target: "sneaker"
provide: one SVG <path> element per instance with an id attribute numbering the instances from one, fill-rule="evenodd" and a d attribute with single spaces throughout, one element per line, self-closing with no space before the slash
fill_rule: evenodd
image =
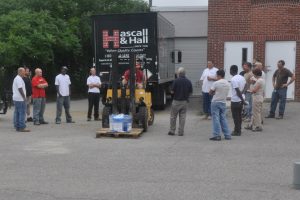
<path id="1" fill-rule="evenodd" d="M 233 131 L 231 135 L 234 136 L 241 136 L 241 132 L 237 132 Z"/>
<path id="2" fill-rule="evenodd" d="M 32 117 L 28 117 L 27 120 L 27 122 L 33 122 L 33 118 Z"/>
<path id="3" fill-rule="evenodd" d="M 271 114 L 269 114 L 269 115 L 264 118 L 275 118 L 275 115 Z"/>
<path id="4" fill-rule="evenodd" d="M 40 122 L 35 122 L 32 124 L 36 125 L 40 125 Z"/>
<path id="5" fill-rule="evenodd" d="M 101 121 L 101 119 L 100 118 L 96 118 L 93 120 L 97 121 Z"/>
<path id="6" fill-rule="evenodd" d="M 68 121 L 65 123 L 75 123 L 75 121 Z"/>
<path id="7" fill-rule="evenodd" d="M 168 132 L 168 135 L 172 136 L 176 135 L 174 133 L 170 132 Z"/>
<path id="8" fill-rule="evenodd" d="M 61 124 L 61 121 L 57 121 L 54 123 L 58 124 Z"/>
<path id="9" fill-rule="evenodd" d="M 178 134 L 178 136 L 184 136 L 184 134 Z"/>
<path id="10" fill-rule="evenodd" d="M 87 118 L 87 121 L 91 121 L 91 118 Z"/>
<path id="11" fill-rule="evenodd" d="M 276 119 L 281 120 L 279 119 L 283 119 L 283 115 L 278 115 L 280 116 L 276 117 Z"/>
<path id="12" fill-rule="evenodd" d="M 40 124 L 42 125 L 49 124 L 49 122 L 45 121 L 41 121 Z"/>
<path id="13" fill-rule="evenodd" d="M 252 125 L 248 125 L 243 128 L 247 130 L 252 130 Z"/>
<path id="14" fill-rule="evenodd" d="M 224 139 L 227 140 L 231 140 L 232 139 L 231 136 L 225 136 Z"/>
<path id="15" fill-rule="evenodd" d="M 17 129 L 18 132 L 30 132 L 30 130 L 25 128 L 21 129 Z"/>
<path id="16" fill-rule="evenodd" d="M 254 129 L 251 130 L 254 132 L 261 132 L 263 129 L 261 127 L 257 127 Z"/>
<path id="17" fill-rule="evenodd" d="M 215 141 L 221 141 L 221 136 L 216 136 L 211 138 L 208 140 Z"/>

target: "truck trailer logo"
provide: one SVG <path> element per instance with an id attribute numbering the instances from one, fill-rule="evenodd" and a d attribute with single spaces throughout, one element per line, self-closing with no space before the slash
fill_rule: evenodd
<path id="1" fill-rule="evenodd" d="M 148 44 L 149 38 L 148 29 L 141 29 L 143 30 L 131 31 L 125 31 L 113 30 L 113 34 L 111 37 L 108 30 L 104 30 L 102 31 L 103 39 L 103 48 L 109 48 L 109 43 L 112 42 L 113 44 L 113 48 L 120 48 L 120 45 L 125 45 L 144 44 Z"/>
<path id="2" fill-rule="evenodd" d="M 107 30 L 105 30 L 102 32 L 103 36 L 103 48 L 109 48 L 109 42 L 113 42 L 113 48 L 119 48 L 120 46 L 120 42 L 119 44 L 120 39 L 119 38 L 119 30 L 113 30 L 113 36 L 109 36 L 109 31 Z"/>

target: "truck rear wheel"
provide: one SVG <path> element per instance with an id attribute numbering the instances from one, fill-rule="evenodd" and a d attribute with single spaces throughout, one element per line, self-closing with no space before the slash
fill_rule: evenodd
<path id="1" fill-rule="evenodd" d="M 164 110 L 166 106 L 167 102 L 167 96 L 166 91 L 164 85 L 160 85 L 158 86 L 153 90 L 153 94 L 152 103 L 154 109 L 159 110 Z"/>

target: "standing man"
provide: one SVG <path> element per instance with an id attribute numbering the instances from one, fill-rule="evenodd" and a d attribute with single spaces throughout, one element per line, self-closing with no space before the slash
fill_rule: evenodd
<path id="1" fill-rule="evenodd" d="M 55 83 L 57 94 L 57 105 L 56 120 L 56 124 L 61 124 L 61 121 L 62 107 L 64 107 L 65 111 L 66 122 L 69 123 L 76 123 L 72 120 L 72 116 L 70 114 L 70 87 L 71 83 L 69 75 L 66 74 L 68 69 L 65 65 L 61 69 L 61 74 L 57 75 L 55 79 Z"/>
<path id="2" fill-rule="evenodd" d="M 30 132 L 30 130 L 26 129 L 25 119 L 26 113 L 26 88 L 25 83 L 23 79 L 24 76 L 25 78 L 25 69 L 23 68 L 18 68 L 18 74 L 14 79 L 12 88 L 13 94 L 13 99 L 15 108 L 14 113 L 14 126 L 17 132 Z"/>
<path id="3" fill-rule="evenodd" d="M 273 79 L 272 80 L 274 89 L 272 94 L 272 98 L 271 102 L 270 111 L 269 115 L 265 118 L 275 118 L 275 114 L 278 102 L 280 101 L 279 106 L 279 116 L 275 119 L 283 119 L 285 109 L 287 92 L 288 86 L 294 82 L 295 80 L 295 74 L 294 74 L 288 69 L 284 67 L 285 65 L 285 61 L 283 60 L 279 60 L 277 64 L 278 69 L 277 69 L 273 75 Z M 290 79 L 288 83 L 288 81 L 289 77 Z"/>
<path id="4" fill-rule="evenodd" d="M 217 68 L 213 66 L 213 62 L 212 61 L 208 61 L 207 66 L 208 67 L 204 70 L 200 79 L 201 82 L 202 80 L 202 88 L 203 106 L 203 111 L 205 115 L 203 119 L 211 119 L 211 103 L 212 97 L 209 93 L 213 83 L 217 80 L 216 73 L 218 70 Z"/>
<path id="5" fill-rule="evenodd" d="M 33 120 L 31 116 L 31 111 L 30 113 L 31 107 L 31 101 L 32 91 L 31 80 L 30 75 L 31 77 L 31 72 L 29 68 L 28 67 L 24 67 L 25 71 L 25 76 L 23 78 L 25 84 L 26 92 L 26 110 L 27 122 L 32 122 Z"/>
<path id="6" fill-rule="evenodd" d="M 171 136 L 175 135 L 177 115 L 179 115 L 179 122 L 178 135 L 183 137 L 184 133 L 184 129 L 186 117 L 187 105 L 190 94 L 192 94 L 193 90 L 192 85 L 190 80 L 185 77 L 185 69 L 181 66 L 178 70 L 177 75 L 178 73 L 178 78 L 174 81 L 171 90 L 172 95 L 173 93 L 173 100 L 171 109 L 170 120 L 170 129 L 168 135 L 172 135 Z"/>
<path id="7" fill-rule="evenodd" d="M 44 115 L 46 100 L 45 88 L 49 87 L 47 82 L 42 76 L 42 71 L 40 68 L 36 68 L 38 69 L 35 69 L 35 75 L 32 80 L 32 87 L 33 111 L 33 119 L 34 125 L 47 124 L 49 123 L 44 120 Z"/>
<path id="8" fill-rule="evenodd" d="M 220 141 L 221 139 L 221 132 L 223 132 L 226 141 L 231 139 L 231 135 L 226 117 L 226 101 L 227 97 L 230 87 L 230 85 L 228 81 L 224 79 L 225 75 L 225 71 L 221 69 L 217 71 L 217 81 L 213 83 L 210 93 L 213 97 L 211 105 L 212 118 L 213 136 L 210 140 L 215 141 Z"/>
<path id="9" fill-rule="evenodd" d="M 91 68 L 90 71 L 90 75 L 87 80 L 88 92 L 88 108 L 87 121 L 91 121 L 91 117 L 93 106 L 94 108 L 94 119 L 95 121 L 99 121 L 99 110 L 100 92 L 101 83 L 100 76 L 99 78 L 96 74 L 96 70 L 95 68 Z"/>
<path id="10" fill-rule="evenodd" d="M 251 92 L 252 93 L 253 101 L 252 111 L 253 115 L 251 122 L 249 125 L 244 128 L 250 130 L 251 130 L 254 132 L 258 131 L 262 131 L 262 117 L 261 119 L 263 107 L 264 95 L 265 82 L 263 78 L 262 77 L 262 72 L 259 68 L 255 68 L 253 71 L 255 82 L 255 83 L 250 86 L 250 88 L 249 92 Z"/>
<path id="11" fill-rule="evenodd" d="M 241 135 L 242 117 L 242 110 L 243 106 L 245 103 L 244 96 L 243 98 L 242 91 L 244 90 L 246 83 L 245 78 L 242 76 L 238 74 L 238 68 L 236 65 L 232 65 L 230 69 L 230 74 L 233 76 L 231 80 L 231 88 L 232 92 L 231 99 L 231 107 L 232 115 L 234 123 L 234 130 L 232 133 L 233 136 L 239 136 Z"/>
<path id="12" fill-rule="evenodd" d="M 245 62 L 243 65 L 244 75 L 243 75 L 246 81 L 246 84 L 244 89 L 243 92 L 245 95 L 245 100 L 248 104 L 249 105 L 245 106 L 245 117 L 244 121 L 246 122 L 250 122 L 251 121 L 252 113 L 252 94 L 253 93 L 249 92 L 250 86 L 252 82 L 253 74 L 251 68 L 252 70 L 252 64 L 249 62 Z"/>

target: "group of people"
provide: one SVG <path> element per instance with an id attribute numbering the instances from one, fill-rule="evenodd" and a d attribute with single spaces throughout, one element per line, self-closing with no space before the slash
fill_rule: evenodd
<path id="1" fill-rule="evenodd" d="M 232 136 L 240 136 L 242 132 L 242 121 L 247 122 L 246 129 L 258 132 L 263 130 L 263 107 L 266 76 L 264 72 L 262 63 L 258 62 L 252 63 L 246 61 L 243 65 L 243 71 L 238 74 L 238 66 L 234 65 L 230 66 L 230 74 L 232 77 L 229 83 L 225 78 L 225 70 L 214 67 L 213 62 L 208 61 L 207 67 L 203 72 L 201 77 L 202 85 L 204 119 L 212 120 L 212 132 L 213 136 L 210 140 L 217 141 L 221 141 L 221 132 L 226 140 L 230 140 Z M 27 68 L 18 68 L 18 73 L 13 82 L 13 99 L 15 107 L 14 116 L 14 126 L 17 132 L 29 132 L 30 130 L 26 128 L 26 115 L 27 117 L 27 122 L 33 121 L 34 125 L 49 124 L 44 119 L 44 114 L 46 102 L 46 94 L 45 90 L 48 86 L 47 81 L 43 77 L 41 68 L 36 68 L 34 77 L 30 80 L 30 70 Z M 171 91 L 173 98 L 171 109 L 169 135 L 175 135 L 177 115 L 179 120 L 178 136 L 184 136 L 184 128 L 189 97 L 193 92 L 192 82 L 185 75 L 185 69 L 181 66 L 177 72 L 177 79 L 172 83 Z M 275 114 L 279 102 L 279 114 L 276 119 L 283 119 L 284 115 L 288 86 L 295 81 L 295 75 L 289 69 L 285 68 L 285 60 L 279 60 L 277 64 L 278 68 L 273 75 L 272 81 L 274 89 L 272 95 L 270 111 L 266 118 L 275 118 Z M 70 111 L 70 89 L 71 83 L 69 75 L 67 74 L 68 68 L 63 66 L 60 74 L 55 77 L 55 83 L 57 95 L 55 124 L 61 124 L 62 107 L 64 107 L 66 120 L 67 123 L 74 123 Z M 87 79 L 88 95 L 88 106 L 87 121 L 91 121 L 93 108 L 94 110 L 94 120 L 99 122 L 99 108 L 101 80 L 96 74 L 96 68 L 90 68 L 90 75 Z M 234 124 L 233 130 L 231 133 L 226 117 L 226 102 L 231 88 L 231 111 Z M 128 84 L 130 71 L 128 69 L 123 76 L 123 84 Z M 140 75 L 136 75 L 137 81 L 137 85 L 142 85 L 143 76 L 141 71 Z M 140 63 L 136 63 L 136 73 L 140 73 Z M 30 107 L 31 101 L 33 105 L 33 117 L 31 117 Z"/>
<path id="2" fill-rule="evenodd" d="M 243 71 L 238 74 L 238 66 L 234 65 L 230 66 L 230 75 L 232 76 L 230 83 L 225 78 L 225 70 L 214 67 L 213 62 L 208 61 L 207 67 L 203 72 L 200 81 L 202 81 L 202 90 L 204 119 L 208 120 L 212 120 L 212 136 L 209 140 L 217 141 L 221 141 L 221 135 L 223 132 L 225 140 L 230 140 L 232 136 L 241 136 L 242 130 L 242 121 L 247 123 L 244 128 L 255 132 L 263 131 L 263 106 L 266 77 L 264 72 L 262 63 L 257 61 L 253 63 L 247 62 L 243 63 Z M 176 121 L 178 115 L 179 117 L 179 122 L 178 135 L 181 136 L 184 134 L 184 129 L 186 114 L 186 109 L 189 96 L 193 91 L 191 82 L 185 76 L 185 71 L 182 67 L 178 69 L 178 77 L 174 82 L 171 89 L 173 96 L 173 100 L 170 117 L 170 126 L 169 135 L 175 135 L 176 127 Z M 284 117 L 288 86 L 295 81 L 295 74 L 285 67 L 285 60 L 279 60 L 277 64 L 277 69 L 273 75 L 272 80 L 274 89 L 272 95 L 270 111 L 266 118 L 275 118 L 275 113 L 279 102 L 279 113 L 276 119 L 282 119 Z M 230 130 L 226 116 L 226 105 L 228 94 L 230 90 L 231 111 L 234 124 L 233 132 Z"/>
<path id="3" fill-rule="evenodd" d="M 44 115 L 46 104 L 46 93 L 45 89 L 48 87 L 48 83 L 43 76 L 42 69 L 36 67 L 34 76 L 31 80 L 30 75 L 31 73 L 29 68 L 25 67 L 19 67 L 17 76 L 14 79 L 12 88 L 13 94 L 13 100 L 15 108 L 14 113 L 14 128 L 19 132 L 30 132 L 30 130 L 26 128 L 26 122 L 33 122 L 34 125 L 43 125 L 49 123 L 44 119 Z M 71 81 L 69 75 L 67 74 L 68 68 L 63 66 L 59 75 L 55 76 L 55 85 L 57 94 L 56 107 L 56 113 L 55 124 L 61 124 L 62 109 L 64 106 L 66 121 L 66 123 L 75 123 L 72 119 L 70 112 L 70 101 L 71 89 L 70 91 Z M 88 92 L 88 100 L 89 104 L 88 109 L 87 120 L 91 121 L 92 111 L 94 107 L 94 117 L 95 121 L 99 121 L 99 106 L 100 94 L 101 80 L 96 74 L 95 68 L 90 68 L 90 75 L 87 80 Z M 33 106 L 33 113 L 31 117 L 31 102 Z"/>
<path id="4" fill-rule="evenodd" d="M 25 67 L 18 68 L 18 75 L 14 79 L 12 88 L 13 94 L 13 99 L 15 108 L 14 113 L 14 126 L 16 131 L 23 132 L 29 132 L 30 130 L 26 128 L 26 114 L 28 122 L 33 121 L 35 125 L 46 124 L 49 123 L 44 120 L 43 116 L 45 108 L 45 90 L 48 86 L 47 82 L 42 76 L 42 70 L 39 68 L 35 69 L 35 76 L 30 81 L 30 72 L 29 68 Z M 31 117 L 30 106 L 32 100 L 33 104 L 33 117 Z"/>
<path id="5" fill-rule="evenodd" d="M 213 137 L 209 139 L 218 141 L 221 140 L 221 133 L 222 131 L 226 139 L 231 139 L 231 136 L 240 136 L 242 132 L 242 121 L 248 123 L 244 128 L 255 132 L 259 132 L 263 130 L 263 105 L 265 94 L 264 95 L 266 78 L 262 63 L 258 62 L 252 63 L 246 61 L 243 65 L 243 71 L 238 74 L 238 68 L 235 64 L 230 67 L 230 73 L 232 76 L 230 83 L 225 83 L 224 77 L 220 76 L 220 73 L 226 75 L 222 70 L 218 70 L 216 75 L 218 81 L 212 83 L 210 93 L 213 97 L 211 105 L 213 129 Z M 284 115 L 288 86 L 295 81 L 295 74 L 283 66 L 285 66 L 285 60 L 279 60 L 277 64 L 277 69 L 273 75 L 272 80 L 274 89 L 271 102 L 270 113 L 266 118 L 275 118 L 275 113 L 277 105 L 280 99 L 279 114 L 276 119 L 283 119 Z M 216 95 L 222 94 L 223 107 L 226 99 L 231 85 L 231 111 L 234 124 L 234 129 L 230 134 L 226 117 L 226 107 L 216 109 L 216 102 L 220 102 L 216 99 Z M 221 79 L 224 84 L 222 86 L 218 86 Z"/>

